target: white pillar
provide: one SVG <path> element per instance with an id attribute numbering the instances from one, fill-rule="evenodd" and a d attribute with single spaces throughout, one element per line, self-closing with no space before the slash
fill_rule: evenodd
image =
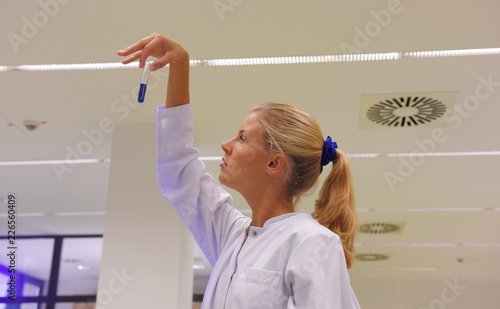
<path id="1" fill-rule="evenodd" d="M 154 124 L 117 125 L 113 135 L 112 149 L 102 257 L 96 308 L 116 309 L 131 308 L 171 308 L 188 309 L 192 308 L 193 266 L 193 240 L 187 228 L 172 207 L 163 198 L 158 190 L 156 168 L 156 136 Z"/>

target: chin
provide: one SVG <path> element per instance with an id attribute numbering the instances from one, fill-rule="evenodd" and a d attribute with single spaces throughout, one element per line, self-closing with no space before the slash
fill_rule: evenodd
<path id="1" fill-rule="evenodd" d="M 225 176 L 222 171 L 221 171 L 218 176 L 218 181 L 219 179 L 220 184 L 227 186 L 229 182 L 228 183 L 229 178 L 226 174 Z"/>
<path id="2" fill-rule="evenodd" d="M 219 183 L 224 186 L 229 188 L 232 189 L 236 190 L 233 186 L 234 183 L 229 180 L 231 180 L 231 176 L 226 173 L 225 173 L 222 171 L 221 171 L 218 176 Z"/>

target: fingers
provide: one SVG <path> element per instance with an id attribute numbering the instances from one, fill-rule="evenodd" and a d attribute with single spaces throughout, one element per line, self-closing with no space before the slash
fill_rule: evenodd
<path id="1" fill-rule="evenodd" d="M 120 56 L 127 56 L 133 53 L 133 55 L 122 62 L 123 64 L 129 63 L 136 60 L 140 58 L 140 67 L 143 67 L 145 61 L 149 54 L 146 49 L 144 50 L 146 46 L 158 36 L 158 34 L 154 33 L 149 36 L 140 40 L 132 45 L 123 49 L 118 51 L 117 54 Z"/>
<path id="2" fill-rule="evenodd" d="M 158 59 L 153 62 L 150 70 L 153 71 L 157 70 L 167 65 L 171 61 L 172 45 L 170 41 L 165 37 L 161 35 L 158 35 L 144 47 L 144 52 L 140 58 L 141 63 L 145 62 L 148 56 L 152 56 Z"/>
<path id="3" fill-rule="evenodd" d="M 140 57 L 142 53 L 142 51 L 139 51 L 133 54 L 133 55 L 122 61 L 122 64 L 127 64 L 132 62 L 140 58 Z"/>
<path id="4" fill-rule="evenodd" d="M 139 67 L 143 67 L 148 57 L 152 56 L 156 58 L 163 58 L 167 54 L 168 48 L 165 43 L 162 36 L 158 34 L 154 34 L 154 37 L 144 46 L 142 55 L 140 57 L 140 62 Z M 155 68 L 157 69 L 164 66 L 166 63 L 160 66 L 156 62 Z"/>
<path id="5" fill-rule="evenodd" d="M 167 65 L 171 61 L 171 57 L 166 54 L 164 56 L 159 59 L 158 59 L 151 64 L 151 66 L 150 71 L 154 71 L 159 69 Z"/>
<path id="6" fill-rule="evenodd" d="M 181 45 L 159 34 L 153 33 L 153 34 L 122 50 L 118 51 L 118 55 L 123 56 L 130 56 L 121 63 L 126 64 L 139 60 L 139 67 L 143 68 L 148 57 L 151 56 L 158 59 L 153 62 L 150 70 L 153 71 L 160 69 L 170 63 L 176 63 L 180 61 L 189 61 L 189 55 Z"/>

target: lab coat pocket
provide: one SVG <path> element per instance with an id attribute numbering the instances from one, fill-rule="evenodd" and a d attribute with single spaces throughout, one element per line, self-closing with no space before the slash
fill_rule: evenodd
<path id="1" fill-rule="evenodd" d="M 255 308 L 261 309 L 274 308 L 277 290 L 281 277 L 281 272 L 247 268 L 239 277 L 238 280 L 234 295 L 232 308 Z"/>

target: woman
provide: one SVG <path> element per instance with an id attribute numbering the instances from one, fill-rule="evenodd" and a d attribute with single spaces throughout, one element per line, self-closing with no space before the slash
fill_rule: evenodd
<path id="1" fill-rule="evenodd" d="M 179 44 L 159 34 L 154 34 L 118 52 L 122 56 L 129 56 L 123 63 L 129 63 L 138 59 L 142 68 L 148 56 L 159 58 L 152 63 L 152 72 L 169 64 L 169 77 L 165 107 L 159 107 L 157 112 L 158 176 L 160 190 L 166 200 L 172 204 L 187 225 L 209 261 L 214 267 L 204 297 L 203 308 L 359 308 L 347 271 L 354 259 L 353 242 L 356 226 L 356 216 L 350 172 L 346 157 L 329 138 L 325 141 L 319 126 L 313 118 L 299 108 L 277 103 L 266 103 L 254 107 L 234 138 L 222 144 L 223 155 L 219 177 L 221 183 L 240 192 L 252 209 L 252 219 L 248 218 L 232 207 L 232 198 L 205 172 L 203 163 L 197 159 L 198 151 L 193 148 L 193 129 L 189 91 L 189 55 Z M 324 166 L 332 162 L 333 166 L 322 188 L 313 214 L 295 212 L 294 208 L 300 196 L 314 186 Z"/>

